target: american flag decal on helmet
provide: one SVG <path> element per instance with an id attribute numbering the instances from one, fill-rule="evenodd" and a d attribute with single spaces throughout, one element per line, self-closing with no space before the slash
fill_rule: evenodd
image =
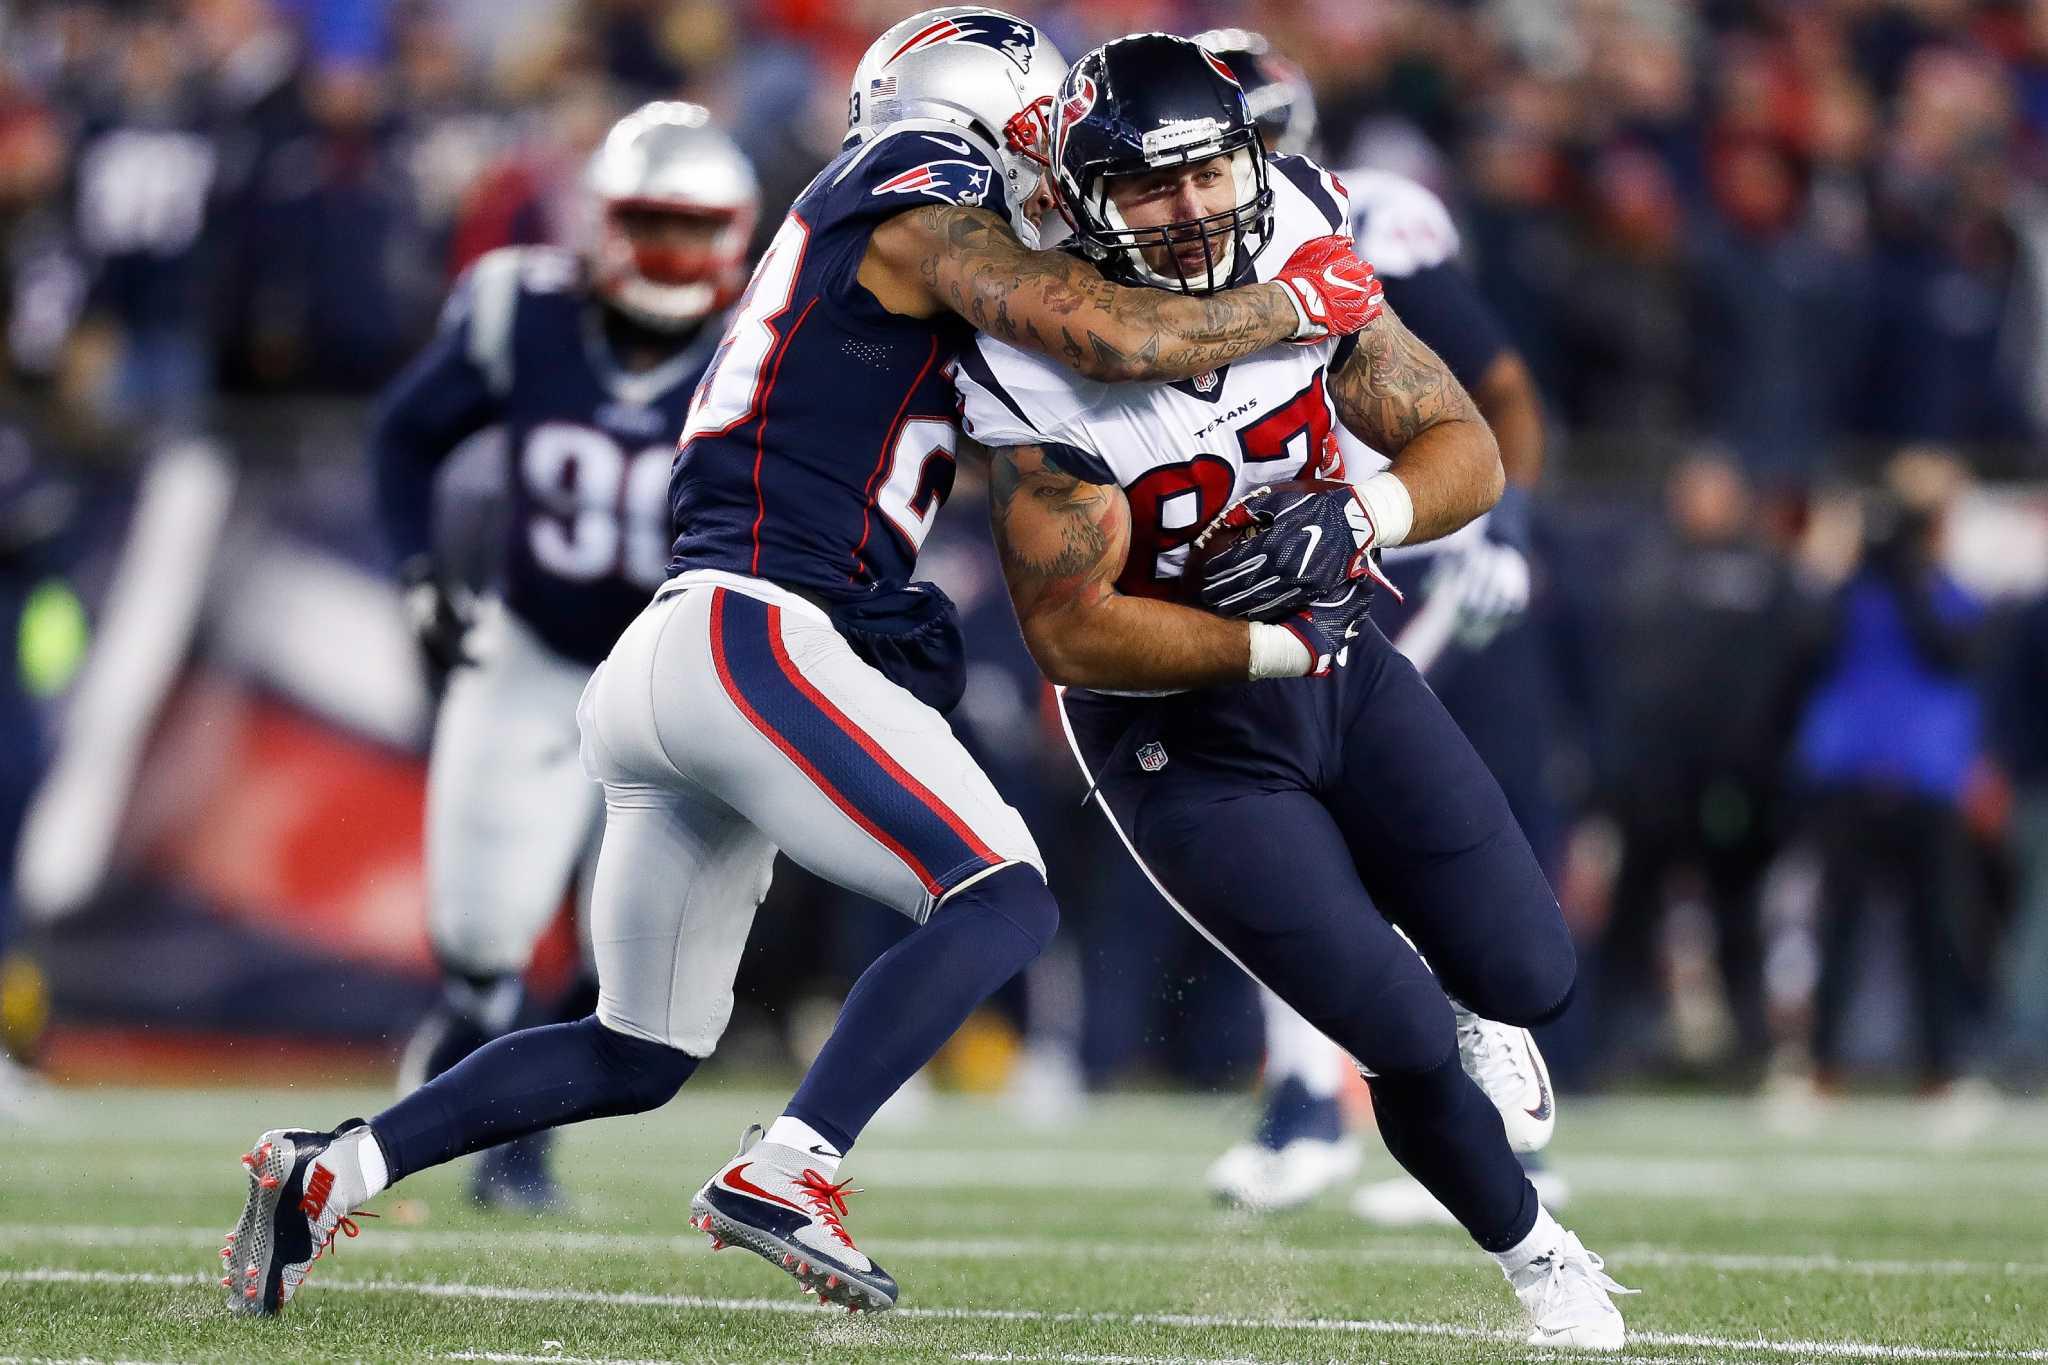
<path id="1" fill-rule="evenodd" d="M 1029 73 L 1037 36 L 1036 31 L 1024 22 L 1000 14 L 985 13 L 954 16 L 937 20 L 912 35 L 882 65 L 886 67 L 905 55 L 945 43 L 965 42 L 987 47 L 1007 57 L 1023 71 Z"/>
<path id="2" fill-rule="evenodd" d="M 993 174 L 987 167 L 965 160 L 948 159 L 929 162 L 903 171 L 874 186 L 871 192 L 875 194 L 921 194 L 950 203 L 977 207 L 985 201 Z"/>

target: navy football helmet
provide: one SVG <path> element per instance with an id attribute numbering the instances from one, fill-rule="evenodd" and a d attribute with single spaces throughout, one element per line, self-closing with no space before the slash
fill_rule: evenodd
<path id="1" fill-rule="evenodd" d="M 1260 140 L 1241 87 L 1227 66 L 1189 39 L 1155 32 L 1117 39 L 1088 53 L 1066 74 L 1058 102 L 1053 169 L 1057 196 L 1081 250 L 1108 273 L 1130 282 L 1198 294 L 1224 287 L 1272 238 L 1274 197 Z M 1110 178 L 1201 162 L 1217 156 L 1229 156 L 1236 193 L 1231 209 L 1188 220 L 1137 229 L 1126 224 L 1108 192 Z M 1173 250 L 1162 252 L 1169 274 L 1146 263 L 1146 249 L 1181 246 L 1198 241 L 1208 246 L 1207 267 L 1190 274 Z"/>
<path id="2" fill-rule="evenodd" d="M 1219 58 L 1232 72 L 1245 92 L 1246 101 L 1269 152 L 1285 155 L 1312 155 L 1318 126 L 1318 111 L 1311 85 L 1301 68 L 1275 50 L 1263 33 L 1239 28 L 1222 28 L 1198 33 L 1192 40 Z"/>

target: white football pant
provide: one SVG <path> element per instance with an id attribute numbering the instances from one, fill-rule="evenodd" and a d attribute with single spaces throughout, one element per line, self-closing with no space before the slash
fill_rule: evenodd
<path id="1" fill-rule="evenodd" d="M 778 849 L 815 874 L 923 922 L 948 894 L 1012 862 L 1044 867 L 1030 833 L 937 713 L 859 658 L 815 604 L 763 581 L 701 571 L 670 582 L 628 629 L 588 684 L 579 709 L 585 765 L 604 785 L 606 820 L 590 915 L 600 983 L 599 1017 L 608 1027 L 704 1057 L 713 1051 L 729 1020 L 737 965 Z"/>
<path id="2" fill-rule="evenodd" d="M 585 900 L 602 820 L 601 792 L 578 762 L 577 702 L 590 671 L 552 651 L 514 614 L 493 598 L 486 601 L 466 643 L 475 664 L 454 669 L 438 716 L 429 765 L 426 854 L 430 937 L 444 966 L 469 976 L 520 974 L 574 879 Z"/>

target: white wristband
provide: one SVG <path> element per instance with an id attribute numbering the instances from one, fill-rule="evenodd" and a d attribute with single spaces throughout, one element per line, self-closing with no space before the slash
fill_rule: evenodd
<path id="1" fill-rule="evenodd" d="M 1381 548 L 1390 548 L 1402 544 L 1413 527 L 1414 511 L 1412 497 L 1405 485 L 1391 470 L 1383 470 L 1356 484 L 1356 492 L 1371 517 L 1375 534 L 1374 544 Z"/>
<path id="2" fill-rule="evenodd" d="M 1302 299 L 1294 287 L 1274 281 L 1283 291 L 1297 316 L 1297 325 L 1291 339 L 1298 341 L 1320 340 L 1328 335 L 1328 328 L 1310 316 Z"/>
<path id="3" fill-rule="evenodd" d="M 1306 676 L 1313 666 L 1314 660 L 1308 648 L 1296 634 L 1280 625 L 1253 621 L 1250 625 L 1249 680 Z"/>

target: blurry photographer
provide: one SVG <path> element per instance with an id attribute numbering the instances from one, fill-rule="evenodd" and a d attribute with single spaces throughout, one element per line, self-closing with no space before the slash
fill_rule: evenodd
<path id="1" fill-rule="evenodd" d="M 1847 1010 L 1855 988 L 1862 931 L 1874 898 L 1894 890 L 1903 903 L 1923 1086 L 1930 1094 L 1947 1086 L 1958 1074 L 1958 932 L 1974 894 L 1969 839 L 1961 808 L 1981 753 L 1982 703 L 1977 675 L 1982 609 L 1941 565 L 1945 516 L 1965 477 L 1959 462 L 1945 453 L 1919 449 L 1900 455 L 1887 470 L 1887 489 L 1865 504 L 1863 559 L 1836 597 L 1832 637 L 1803 717 L 1796 745 L 1796 766 L 1814 796 L 1815 831 L 1823 863 L 1821 962 L 1813 1043 L 1816 1082 L 1825 1090 L 1838 1080 Z"/>
<path id="2" fill-rule="evenodd" d="M 1612 915 L 1600 947 L 1599 1015 L 1603 1065 L 1615 1074 L 1664 1061 L 1659 944 L 1676 874 L 1691 876 L 1715 925 L 1718 966 L 1736 1037 L 1726 1068 L 1730 1078 L 1748 1083 L 1761 1075 L 1769 1045 L 1763 985 L 1763 935 L 1757 889 L 1783 838 L 1783 758 L 1816 632 L 1815 603 L 1800 591 L 1787 558 L 1759 531 L 1758 501 L 1731 456 L 1707 449 L 1676 466 L 1666 486 L 1666 529 L 1645 542 L 1623 573 L 1611 643 L 1615 726 L 1603 765 L 1606 800 L 1623 838 L 1623 855 L 1612 897 Z"/>

